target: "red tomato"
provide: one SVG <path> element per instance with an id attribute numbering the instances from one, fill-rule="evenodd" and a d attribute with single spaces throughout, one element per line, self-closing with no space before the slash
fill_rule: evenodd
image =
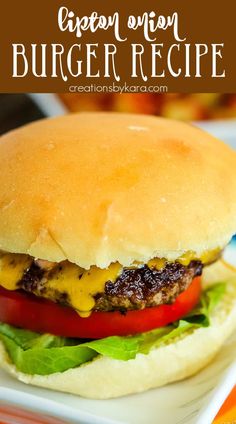
<path id="1" fill-rule="evenodd" d="M 173 304 L 167 304 L 140 310 L 128 311 L 124 316 L 119 312 L 94 312 L 87 318 L 82 318 L 72 309 L 68 307 L 63 307 L 51 301 L 20 291 L 10 291 L 0 287 L 0 321 L 22 328 L 43 333 L 49 333 L 67 337 L 90 338 L 101 338 L 114 335 L 130 335 L 147 331 L 164 326 L 179 319 L 191 311 L 198 302 L 201 294 L 201 287 L 200 278 L 196 277 L 186 291 L 179 295 Z"/>

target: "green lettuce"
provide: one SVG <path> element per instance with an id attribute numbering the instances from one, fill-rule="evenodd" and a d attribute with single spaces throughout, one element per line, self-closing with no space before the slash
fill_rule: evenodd
<path id="1" fill-rule="evenodd" d="M 29 374 L 47 375 L 58 372 L 62 372 L 72 368 L 77 367 L 92 360 L 99 355 L 107 356 L 114 359 L 127 361 L 135 358 L 138 353 L 147 354 L 152 349 L 164 344 L 173 342 L 177 338 L 199 327 L 206 327 L 210 325 L 210 314 L 219 302 L 225 292 L 225 283 L 219 283 L 204 291 L 198 307 L 185 317 L 170 325 L 144 333 L 133 336 L 120 337 L 116 336 L 109 337 L 99 340 L 87 341 L 54 336 L 50 334 L 41 334 L 16 328 L 7 324 L 0 323 L 0 339 L 3 343 L 8 353 L 11 360 L 19 371 Z"/>

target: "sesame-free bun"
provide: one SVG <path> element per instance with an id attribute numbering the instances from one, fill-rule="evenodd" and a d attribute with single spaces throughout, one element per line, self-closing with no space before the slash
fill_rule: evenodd
<path id="1" fill-rule="evenodd" d="M 180 122 L 144 115 L 102 113 L 82 113 L 39 121 L 8 133 L 0 138 L 0 250 L 18 253 L 26 253 L 36 257 L 53 261 L 69 260 L 85 268 L 95 265 L 103 268 L 116 261 L 129 266 L 134 260 L 146 262 L 153 257 L 165 257 L 173 260 L 186 251 L 194 251 L 199 255 L 206 250 L 224 246 L 236 230 L 236 153 L 223 143 L 197 128 Z"/>
<path id="2" fill-rule="evenodd" d="M 236 328 L 236 282 L 235 271 L 233 277 L 220 263 L 211 266 L 211 283 L 218 281 L 218 271 L 226 279 L 229 273 L 231 280 L 226 284 L 226 293 L 220 302 L 210 314 L 210 326 L 198 328 L 173 340 L 168 344 L 153 349 L 147 355 L 139 354 L 133 359 L 127 361 L 117 360 L 102 356 L 96 357 L 93 361 L 76 368 L 70 369 L 64 372 L 51 374 L 47 376 L 37 375 L 29 375 L 18 371 L 11 361 L 4 348 L 0 342 L 0 366 L 14 377 L 25 383 L 50 389 L 71 393 L 90 398 L 105 399 L 140 392 L 186 378 L 196 373 L 208 364 L 214 357 L 227 339 Z"/>

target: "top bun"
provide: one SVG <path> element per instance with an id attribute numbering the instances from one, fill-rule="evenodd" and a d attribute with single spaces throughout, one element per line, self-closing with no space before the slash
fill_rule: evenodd
<path id="1" fill-rule="evenodd" d="M 95 265 L 103 268 L 116 261 L 127 267 L 135 260 L 145 262 L 154 257 L 164 257 L 172 261 L 190 249 L 200 256 L 206 250 L 224 247 L 236 230 L 236 153 L 225 144 L 199 129 L 181 122 L 143 115 L 100 113 L 80 113 L 36 122 L 13 131 L 0 138 L 0 250 L 18 253 L 26 253 L 35 257 L 57 262 L 67 259 L 85 268 Z"/>

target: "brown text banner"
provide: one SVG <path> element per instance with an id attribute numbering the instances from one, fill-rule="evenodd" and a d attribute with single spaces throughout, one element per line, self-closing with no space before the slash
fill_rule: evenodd
<path id="1" fill-rule="evenodd" d="M 0 49 L 0 92 L 168 92 L 236 92 L 235 23 L 235 0 L 227 0 L 223 2 L 212 0 L 173 0 L 119 1 L 93 0 L 89 1 L 77 0 L 43 0 L 31 2 L 27 1 L 3 0 L 1 6 Z"/>

